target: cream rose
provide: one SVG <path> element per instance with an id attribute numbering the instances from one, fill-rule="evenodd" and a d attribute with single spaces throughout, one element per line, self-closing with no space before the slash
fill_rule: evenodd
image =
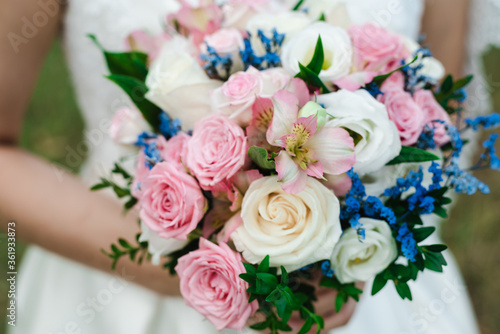
<path id="1" fill-rule="evenodd" d="M 306 65 L 310 62 L 314 53 L 315 47 L 319 36 L 321 36 L 325 56 L 321 72 L 319 74 L 319 78 L 325 82 L 332 82 L 349 74 L 352 66 L 353 51 L 349 35 L 344 29 L 332 26 L 324 22 L 317 22 L 304 29 L 294 37 L 284 43 L 282 50 L 282 62 L 283 66 L 291 75 L 295 75 L 300 71 L 298 63 Z"/>
<path id="2" fill-rule="evenodd" d="M 173 118 L 179 118 L 182 123 L 183 129 L 188 130 L 193 128 L 195 122 L 211 113 L 210 99 L 209 95 L 211 91 L 220 86 L 222 82 L 210 79 L 202 68 L 191 54 L 192 49 L 190 43 L 184 38 L 177 36 L 165 45 L 157 59 L 151 65 L 146 81 L 146 85 L 149 90 L 146 94 L 146 98 L 153 102 L 164 110 Z"/>
<path id="3" fill-rule="evenodd" d="M 311 263 L 330 258 L 333 250 L 342 233 L 339 218 L 340 208 L 338 200 L 332 192 L 315 179 L 308 178 L 306 189 L 295 195 L 284 192 L 275 175 L 254 181 L 250 186 L 243 199 L 241 215 L 243 223 L 232 233 L 231 237 L 238 251 L 242 252 L 244 258 L 251 263 L 259 263 L 266 255 L 270 255 L 270 265 L 274 267 L 284 266 L 287 270 L 292 271 Z"/>
<path id="4" fill-rule="evenodd" d="M 342 127 L 349 130 L 351 134 L 355 134 L 355 146 L 356 162 L 353 169 L 360 174 L 370 173 L 378 170 L 400 153 L 401 147 L 401 142 L 399 138 L 399 133 L 394 123 L 389 120 L 388 114 L 385 106 L 372 97 L 367 91 L 363 90 L 352 92 L 345 90 L 340 90 L 336 92 L 317 96 L 318 103 L 324 105 L 327 111 L 334 119 L 328 122 L 326 126 Z"/>
<path id="5" fill-rule="evenodd" d="M 349 283 L 357 281 L 367 281 L 383 270 L 396 259 L 398 252 L 396 242 L 393 237 L 389 225 L 384 221 L 367 218 L 361 218 L 360 221 L 365 229 L 366 236 L 362 243 L 358 239 L 357 231 L 351 227 L 345 230 L 340 240 L 335 247 L 331 260 L 331 264 L 336 276 L 341 283 Z"/>

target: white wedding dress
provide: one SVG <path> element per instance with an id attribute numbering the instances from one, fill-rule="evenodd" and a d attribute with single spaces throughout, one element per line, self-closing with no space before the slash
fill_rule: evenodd
<path id="1" fill-rule="evenodd" d="M 54 334 L 69 333 L 92 334 L 171 334 L 187 333 L 200 334 L 217 333 L 214 327 L 195 311 L 185 305 L 181 298 L 163 298 L 131 282 L 117 280 L 112 276 L 86 267 L 36 247 L 31 247 L 24 258 L 18 282 L 19 302 L 17 327 L 11 329 L 11 334 Z M 96 181 L 123 153 L 107 138 L 103 124 L 111 118 L 115 110 L 128 102 L 123 93 L 103 76 L 107 73 L 102 55 L 86 35 L 93 32 L 108 50 L 123 50 L 124 38 L 134 29 L 147 29 L 153 32 L 160 32 L 163 16 L 177 7 L 177 2 L 165 0 L 71 0 L 66 14 L 64 28 L 64 44 L 78 99 L 87 127 L 91 149 L 88 160 L 82 172 L 82 177 L 90 184 Z M 473 334 L 477 332 L 472 310 L 456 264 L 448 252 L 447 257 L 449 263 L 444 274 L 427 272 L 419 277 L 416 284 L 412 284 L 413 302 L 402 301 L 392 286 L 387 286 L 375 298 L 369 295 L 370 283 L 348 326 L 332 332 L 336 334 L 349 334 L 372 333 L 377 334 L 434 333 Z M 354 24 L 372 21 L 389 27 L 393 30 L 417 38 L 423 6 L 423 0 L 364 0 L 347 0 L 348 11 Z"/>

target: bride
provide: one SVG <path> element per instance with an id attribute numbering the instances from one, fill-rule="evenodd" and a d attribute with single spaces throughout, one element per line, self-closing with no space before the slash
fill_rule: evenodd
<path id="1" fill-rule="evenodd" d="M 106 196 L 88 191 L 88 186 L 109 169 L 113 161 L 123 154 L 106 137 L 106 125 L 115 110 L 127 102 L 120 90 L 103 78 L 106 71 L 102 56 L 86 36 L 94 33 L 108 50 L 121 50 L 126 36 L 133 30 L 144 29 L 158 33 L 162 28 L 162 18 L 179 6 L 175 0 L 73 0 L 64 5 L 62 0 L 1 1 L 0 35 L 4 36 L 0 50 L 0 163 L 2 170 L 0 177 L 0 213 L 3 222 L 13 218 L 18 224 L 18 237 L 35 245 L 26 254 L 18 279 L 18 323 L 11 330 L 12 334 L 127 333 L 216 333 L 215 329 L 196 312 L 186 306 L 179 296 L 178 282 L 159 267 L 147 263 L 140 266 L 122 260 L 112 276 L 108 259 L 99 250 L 115 241 L 116 235 L 132 240 L 137 231 L 136 218 L 131 214 L 124 217 L 119 204 Z M 386 288 L 374 298 L 366 294 L 356 308 L 346 308 L 339 314 L 333 314 L 331 296 L 320 297 L 317 310 L 325 316 L 327 328 L 336 334 L 367 333 L 476 333 L 477 329 L 469 301 L 456 265 L 448 253 L 449 265 L 442 275 L 425 272 L 412 287 L 414 302 L 401 301 L 393 289 Z M 45 55 L 61 26 L 68 62 L 78 99 L 87 127 L 87 136 L 98 134 L 99 140 L 91 141 L 90 154 L 79 179 L 16 147 L 22 127 L 24 113 Z M 345 6 L 353 23 L 373 21 L 415 39 L 421 31 L 427 32 L 427 41 L 437 58 L 443 60 L 449 72 L 460 74 L 466 0 L 449 0 L 429 1 L 421 28 L 424 0 L 346 0 Z"/>

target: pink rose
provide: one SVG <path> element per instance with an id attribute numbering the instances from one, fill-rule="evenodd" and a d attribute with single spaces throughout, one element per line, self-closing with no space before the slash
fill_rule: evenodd
<path id="1" fill-rule="evenodd" d="M 152 35 L 145 31 L 142 30 L 138 30 L 131 33 L 126 39 L 125 44 L 126 50 L 130 50 L 143 52 L 148 54 L 148 59 L 152 61 L 157 58 L 164 43 L 172 38 L 169 35 L 165 33 L 158 35 Z"/>
<path id="2" fill-rule="evenodd" d="M 244 164 L 247 153 L 247 146 L 245 134 L 241 128 L 226 116 L 221 114 L 214 114 L 203 119 L 199 122 L 195 124 L 193 135 L 187 145 L 187 150 L 185 164 L 191 172 L 198 180 L 203 189 L 208 189 L 216 185 L 220 182 L 229 179 L 238 172 Z"/>
<path id="3" fill-rule="evenodd" d="M 163 159 L 168 162 L 174 165 L 178 170 L 184 170 L 185 168 L 182 161 L 187 149 L 187 144 L 191 137 L 187 134 L 183 132 L 179 132 L 178 134 L 168 140 L 162 148 L 160 154 Z"/>
<path id="4" fill-rule="evenodd" d="M 448 135 L 445 127 L 445 123 L 447 123 L 451 123 L 450 117 L 446 111 L 439 104 L 431 91 L 422 89 L 415 92 L 414 95 L 414 99 L 416 103 L 422 110 L 425 116 L 425 124 L 431 128 L 434 128 L 434 140 L 437 145 L 441 146 L 445 144 L 451 140 Z M 444 121 L 444 123 L 438 122 L 432 122 L 437 120 L 440 121 Z"/>
<path id="5" fill-rule="evenodd" d="M 395 124 L 399 132 L 402 145 L 410 146 L 416 143 L 422 131 L 425 124 L 425 114 L 412 98 L 411 94 L 405 91 L 396 85 L 383 85 L 382 88 L 383 95 L 379 95 L 378 99 L 386 105 L 389 117 Z"/>
<path id="6" fill-rule="evenodd" d="M 142 132 L 151 130 L 150 126 L 139 111 L 137 109 L 133 108 L 124 107 L 115 112 L 111 121 L 111 125 L 109 129 L 109 135 L 113 141 L 120 144 L 131 145 L 135 143 L 138 137 Z"/>
<path id="7" fill-rule="evenodd" d="M 364 25 L 356 25 L 351 27 L 348 31 L 351 36 L 354 49 L 354 65 L 357 71 L 362 71 L 383 73 L 387 73 L 401 65 L 400 61 L 407 58 L 410 54 L 405 46 L 402 38 L 373 23 L 369 23 Z"/>
<path id="8" fill-rule="evenodd" d="M 198 184 L 195 179 L 186 173 L 176 168 L 176 166 L 167 162 L 160 162 L 153 167 L 146 178 L 141 185 L 141 192 L 140 203 L 141 209 L 139 214 L 142 221 L 152 230 L 158 233 L 159 236 L 165 238 L 174 238 L 182 240 L 186 240 L 189 233 L 195 229 L 205 213 L 207 202 Z"/>
<path id="9" fill-rule="evenodd" d="M 212 95 L 212 108 L 213 112 L 221 112 L 229 117 L 241 126 L 248 126 L 252 118 L 252 107 L 257 98 L 271 98 L 275 92 L 284 88 L 288 85 L 291 90 L 296 86 L 292 84 L 292 78 L 281 68 L 271 69 L 260 71 L 250 66 L 245 72 L 238 72 L 230 76 L 229 80 L 224 83 L 220 88 L 215 89 Z"/>
<path id="10" fill-rule="evenodd" d="M 191 252 L 180 258 L 175 269 L 180 279 L 180 289 L 187 305 L 195 309 L 205 317 L 215 326 L 217 330 L 228 329 L 243 330 L 250 316 L 254 314 L 258 308 L 257 302 L 248 303 L 248 284 L 238 276 L 245 272 L 240 254 L 231 250 L 227 244 L 222 242 L 217 245 L 201 237 L 199 249 Z"/>

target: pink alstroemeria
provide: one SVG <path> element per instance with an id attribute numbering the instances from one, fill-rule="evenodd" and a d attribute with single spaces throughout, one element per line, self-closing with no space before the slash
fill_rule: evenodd
<path id="1" fill-rule="evenodd" d="M 306 186 L 308 176 L 323 179 L 323 173 L 338 175 L 347 172 L 355 163 L 354 142 L 347 131 L 341 128 L 318 126 L 318 115 L 311 115 L 307 117 L 299 117 L 299 101 L 293 94 L 287 91 L 282 90 L 273 95 L 274 113 L 273 118 L 267 133 L 267 140 L 272 145 L 284 148 L 275 159 L 279 180 L 283 182 L 282 188 L 287 192 L 294 194 L 301 192 Z"/>

